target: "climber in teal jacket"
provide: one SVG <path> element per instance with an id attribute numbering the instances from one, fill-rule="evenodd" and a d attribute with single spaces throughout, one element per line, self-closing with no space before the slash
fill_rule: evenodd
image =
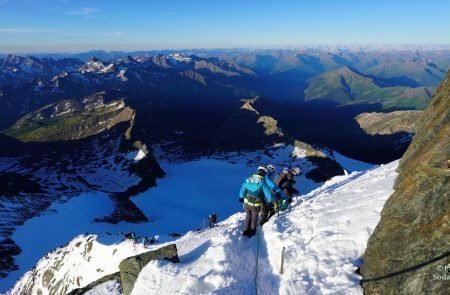
<path id="1" fill-rule="evenodd" d="M 253 191 L 254 192 L 253 196 L 257 198 L 261 201 L 267 200 L 268 201 L 274 201 L 277 193 L 281 194 L 282 192 L 268 176 L 262 176 L 258 174 L 255 174 L 250 177 L 246 179 L 240 190 L 240 199 L 245 199 L 248 192 L 251 196 Z"/>
<path id="2" fill-rule="evenodd" d="M 241 188 L 239 195 L 239 200 L 244 203 L 244 207 L 246 214 L 245 224 L 246 228 L 243 233 L 244 236 L 252 237 L 256 232 L 256 226 L 258 217 L 262 207 L 264 208 L 265 204 L 276 198 L 276 196 L 283 196 L 282 192 L 273 182 L 268 175 L 268 169 L 264 166 L 259 166 L 256 173 L 245 180 Z"/>

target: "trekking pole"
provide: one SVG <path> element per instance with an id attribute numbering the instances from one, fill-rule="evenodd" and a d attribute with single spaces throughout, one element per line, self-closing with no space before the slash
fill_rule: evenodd
<path id="1" fill-rule="evenodd" d="M 283 247 L 282 250 L 281 257 L 281 261 L 280 274 L 283 274 L 284 270 L 284 255 L 285 247 Z"/>

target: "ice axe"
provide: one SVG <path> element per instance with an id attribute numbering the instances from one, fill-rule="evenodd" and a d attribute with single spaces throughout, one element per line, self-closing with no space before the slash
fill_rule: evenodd
<path id="1" fill-rule="evenodd" d="M 282 248 L 281 259 L 280 274 L 283 274 L 284 270 L 284 255 L 285 247 Z"/>

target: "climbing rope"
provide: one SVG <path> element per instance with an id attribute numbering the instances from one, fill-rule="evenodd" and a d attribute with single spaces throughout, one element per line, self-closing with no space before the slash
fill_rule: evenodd
<path id="1" fill-rule="evenodd" d="M 258 279 L 258 275 L 259 259 L 259 255 L 260 241 L 260 237 L 262 229 L 261 224 L 259 224 L 258 227 L 258 235 L 257 244 L 256 259 L 256 263 L 255 272 L 256 270 L 255 277 L 255 294 L 257 295 L 258 293 L 258 289 L 257 285 Z"/>
<path id="2" fill-rule="evenodd" d="M 408 272 L 415 271 L 423 267 L 447 257 L 450 255 L 450 252 L 447 251 L 447 252 L 443 254 L 425 262 L 416 265 L 411 267 L 406 268 L 402 270 L 391 273 L 381 276 L 373 278 L 366 279 L 362 279 L 361 282 L 364 283 L 377 281 L 392 277 L 403 274 Z"/>

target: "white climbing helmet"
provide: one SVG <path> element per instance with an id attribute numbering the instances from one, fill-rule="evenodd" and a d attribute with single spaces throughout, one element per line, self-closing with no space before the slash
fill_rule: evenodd
<path id="1" fill-rule="evenodd" d="M 295 176 L 299 175 L 301 171 L 298 167 L 294 167 L 291 171 L 291 173 Z"/>
<path id="2" fill-rule="evenodd" d="M 275 166 L 271 164 L 268 164 L 270 165 L 266 165 L 268 166 L 266 167 L 269 173 L 269 174 L 273 174 L 276 170 Z"/>
<path id="3" fill-rule="evenodd" d="M 268 169 L 264 166 L 259 166 L 257 169 L 257 171 L 261 171 L 261 170 L 265 172 L 267 174 L 268 173 Z"/>
<path id="4" fill-rule="evenodd" d="M 288 174 L 289 172 L 289 168 L 288 167 L 284 167 L 282 171 L 283 174 Z"/>

